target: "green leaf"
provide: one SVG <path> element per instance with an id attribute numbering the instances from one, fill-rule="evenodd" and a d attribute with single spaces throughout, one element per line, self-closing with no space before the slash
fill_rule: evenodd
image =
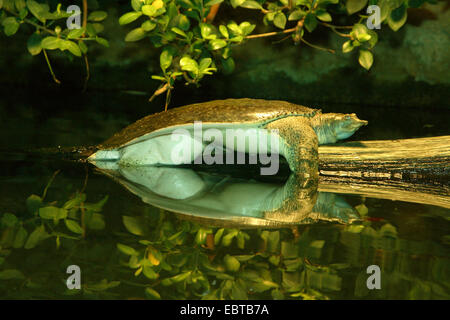
<path id="1" fill-rule="evenodd" d="M 47 206 L 49 207 L 44 207 L 39 209 L 39 216 L 44 219 L 53 219 L 57 220 L 66 218 L 67 216 L 67 210 L 65 209 L 52 206 Z"/>
<path id="2" fill-rule="evenodd" d="M 156 28 L 156 23 L 153 22 L 149 20 L 148 20 L 143 23 L 142 23 L 141 27 L 147 32 L 149 32 Z"/>
<path id="3" fill-rule="evenodd" d="M 125 41 L 129 42 L 133 42 L 138 41 L 142 39 L 146 36 L 146 33 L 144 29 L 139 27 L 130 31 L 126 36 L 125 39 Z"/>
<path id="4" fill-rule="evenodd" d="M 155 290 L 149 287 L 148 286 L 145 290 L 145 292 L 146 296 L 150 299 L 155 299 L 160 300 L 161 298 L 160 294 Z"/>
<path id="5" fill-rule="evenodd" d="M 217 230 L 214 236 L 214 244 L 217 246 L 219 244 L 223 234 L 225 230 L 226 229 L 222 228 L 218 230 Z"/>
<path id="6" fill-rule="evenodd" d="M 364 8 L 367 4 L 368 0 L 347 0 L 346 5 L 346 7 L 348 14 L 352 14 L 359 11 Z"/>
<path id="7" fill-rule="evenodd" d="M 123 253 L 127 255 L 134 256 L 138 255 L 139 253 L 133 248 L 129 246 L 119 243 L 117 243 L 117 248 Z"/>
<path id="8" fill-rule="evenodd" d="M 274 253 L 278 251 L 280 235 L 279 231 L 272 231 L 274 232 L 267 231 L 263 231 L 261 234 L 261 238 L 265 241 L 266 245 L 266 249 L 268 252 L 272 252 Z"/>
<path id="9" fill-rule="evenodd" d="M 352 46 L 352 42 L 353 41 L 349 40 L 345 42 L 342 47 L 342 52 L 345 53 L 352 51 L 355 48 Z"/>
<path id="10" fill-rule="evenodd" d="M 140 11 L 142 6 L 143 6 L 144 2 L 140 0 L 131 0 L 131 5 L 133 9 L 133 10 L 138 11 Z"/>
<path id="11" fill-rule="evenodd" d="M 171 53 L 167 50 L 165 50 L 161 53 L 160 58 L 160 66 L 163 71 L 164 73 L 168 67 L 169 68 L 172 62 L 173 57 Z"/>
<path id="12" fill-rule="evenodd" d="M 15 238 L 13 244 L 13 248 L 21 248 L 23 247 L 28 236 L 28 231 L 27 233 L 26 229 L 21 226 L 18 230 L 15 236 Z"/>
<path id="13" fill-rule="evenodd" d="M 201 34 L 203 39 L 214 39 L 217 37 L 214 33 L 212 25 L 205 23 L 201 23 L 200 26 Z"/>
<path id="14" fill-rule="evenodd" d="M 329 22 L 332 21 L 332 18 L 330 14 L 324 10 L 318 10 L 316 13 L 316 17 L 320 20 L 325 22 Z"/>
<path id="15" fill-rule="evenodd" d="M 178 27 L 184 31 L 188 31 L 190 28 L 190 22 L 187 16 L 185 15 L 178 15 L 179 18 L 178 23 Z"/>
<path id="16" fill-rule="evenodd" d="M 257 282 L 251 284 L 251 288 L 256 292 L 263 292 L 273 288 L 278 288 L 278 284 L 268 280 L 265 280 L 261 279 L 261 281 Z"/>
<path id="17" fill-rule="evenodd" d="M 81 51 L 77 43 L 74 42 L 69 40 L 63 40 L 62 45 L 63 43 L 63 48 L 66 49 L 74 55 L 78 57 L 81 57 Z"/>
<path id="18" fill-rule="evenodd" d="M 29 196 L 26 201 L 26 205 L 29 212 L 29 213 L 33 214 L 37 213 L 38 208 L 42 205 L 42 199 L 40 196 L 36 195 L 32 194 L 34 195 Z"/>
<path id="19" fill-rule="evenodd" d="M 85 43 L 83 42 L 85 41 L 79 41 L 78 44 L 82 53 L 86 54 L 87 53 L 88 49 Z"/>
<path id="20" fill-rule="evenodd" d="M 86 195 L 83 193 L 77 193 L 74 198 L 71 199 L 66 202 L 63 206 L 63 208 L 68 210 L 80 205 L 80 204 L 86 200 Z M 76 30 L 78 29 L 73 29 Z"/>
<path id="21" fill-rule="evenodd" d="M 233 282 L 231 290 L 230 298 L 233 300 L 248 300 L 248 297 L 246 287 L 244 288 L 241 284 L 242 282 L 238 280 L 238 281 Z"/>
<path id="22" fill-rule="evenodd" d="M 43 49 L 54 50 L 59 48 L 61 43 L 61 39 L 58 38 L 53 36 L 48 36 L 41 41 L 41 45 Z"/>
<path id="23" fill-rule="evenodd" d="M 242 32 L 239 26 L 235 23 L 229 23 L 227 26 L 227 28 L 233 32 L 233 33 L 237 35 L 241 35 L 242 33 Z"/>
<path id="24" fill-rule="evenodd" d="M 19 17 L 21 20 L 25 19 L 28 14 L 28 10 L 25 8 L 24 8 L 20 10 L 19 13 Z"/>
<path id="25" fill-rule="evenodd" d="M 104 291 L 108 289 L 116 287 L 119 285 L 120 285 L 120 281 L 114 281 L 108 282 L 105 278 L 98 283 L 92 284 L 87 284 L 85 289 L 86 291 L 90 290 L 95 291 Z"/>
<path id="26" fill-rule="evenodd" d="M 407 12 L 405 4 L 402 4 L 401 6 L 393 10 L 392 11 L 388 17 L 387 20 L 389 27 L 394 31 L 396 31 L 400 29 L 405 23 L 407 19 Z"/>
<path id="27" fill-rule="evenodd" d="M 208 235 L 208 230 L 203 228 L 199 228 L 199 229 L 196 234 L 195 241 L 195 242 L 197 245 L 201 245 L 206 243 L 207 233 Z"/>
<path id="28" fill-rule="evenodd" d="M 40 241 L 48 237 L 49 236 L 45 230 L 45 229 L 44 225 L 40 225 L 42 226 L 37 227 L 30 235 L 27 240 L 24 247 L 26 249 L 31 249 L 35 247 Z"/>
<path id="29" fill-rule="evenodd" d="M 245 0 L 232 0 L 230 1 L 233 8 L 235 8 L 239 6 L 245 2 Z"/>
<path id="30" fill-rule="evenodd" d="M 275 16 L 273 22 L 275 26 L 281 29 L 284 29 L 287 21 L 285 14 L 281 12 L 278 12 Z"/>
<path id="31" fill-rule="evenodd" d="M 226 38 L 228 39 L 229 38 L 229 34 L 227 29 L 226 26 L 222 25 L 220 25 L 219 28 L 220 33 Z"/>
<path id="32" fill-rule="evenodd" d="M 96 42 L 100 44 L 105 47 L 109 47 L 109 43 L 107 39 L 103 38 L 97 36 L 96 38 Z"/>
<path id="33" fill-rule="evenodd" d="M 1 224 L 6 227 L 13 227 L 17 224 L 19 220 L 18 219 L 14 214 L 10 213 L 4 213 L 1 219 Z"/>
<path id="34" fill-rule="evenodd" d="M 363 24 L 355 24 L 352 29 L 351 34 L 353 37 L 359 40 L 359 38 L 365 38 L 369 31 L 369 29 Z"/>
<path id="35" fill-rule="evenodd" d="M 27 48 L 30 54 L 34 56 L 34 55 L 38 55 L 42 50 L 41 43 L 42 38 L 36 33 L 33 33 L 30 37 L 27 42 Z"/>
<path id="36" fill-rule="evenodd" d="M 238 230 L 232 229 L 231 231 L 224 236 L 223 235 L 222 241 L 222 245 L 225 246 L 229 246 L 231 243 L 234 237 L 236 237 L 238 233 Z"/>
<path id="37" fill-rule="evenodd" d="M 168 279 L 172 280 L 171 281 L 176 283 L 177 282 L 181 282 L 188 278 L 191 273 L 191 271 L 187 271 L 187 272 L 182 273 L 178 275 L 174 276 Z"/>
<path id="38" fill-rule="evenodd" d="M 371 39 L 371 36 L 368 34 L 360 34 L 357 36 L 357 40 L 360 42 L 365 42 Z"/>
<path id="39" fill-rule="evenodd" d="M 141 9 L 144 14 L 150 17 L 152 17 L 156 15 L 157 9 L 155 6 L 151 5 L 143 5 Z"/>
<path id="40" fill-rule="evenodd" d="M 67 34 L 67 38 L 70 39 L 75 39 L 79 38 L 83 35 L 84 31 L 84 28 L 81 28 L 77 29 L 73 29 Z"/>
<path id="41" fill-rule="evenodd" d="M 103 230 L 105 227 L 105 223 L 103 215 L 98 213 L 93 213 L 91 218 L 87 220 L 87 224 L 86 222 L 88 228 L 94 230 Z"/>
<path id="42" fill-rule="evenodd" d="M 218 4 L 224 1 L 225 0 L 208 0 L 210 1 L 206 1 L 205 5 L 204 3 L 205 7 L 210 7 L 214 5 Z"/>
<path id="43" fill-rule="evenodd" d="M 151 77 L 152 79 L 161 81 L 166 82 L 167 79 L 164 77 L 156 75 L 152 75 Z"/>
<path id="44" fill-rule="evenodd" d="M 192 72 L 196 74 L 198 73 L 198 63 L 194 60 L 189 57 L 183 57 L 180 61 L 180 65 L 182 70 Z"/>
<path id="45" fill-rule="evenodd" d="M 157 274 L 151 266 L 144 266 L 143 268 L 143 272 L 144 276 L 151 280 L 153 280 L 157 279 L 159 275 Z"/>
<path id="46" fill-rule="evenodd" d="M 299 253 L 299 249 L 296 245 L 291 242 L 285 241 L 284 240 L 281 244 L 281 253 L 284 259 L 286 259 L 297 258 Z"/>
<path id="47" fill-rule="evenodd" d="M 6 270 L 0 271 L 0 280 L 20 280 L 25 279 L 25 278 L 24 274 L 20 271 L 15 269 L 8 269 Z"/>
<path id="48" fill-rule="evenodd" d="M 89 23 L 86 26 L 86 31 L 90 37 L 95 37 L 97 34 L 97 29 L 95 28 L 93 24 Z"/>
<path id="49" fill-rule="evenodd" d="M 67 228 L 71 231 L 78 234 L 82 234 L 83 232 L 83 230 L 80 225 L 76 221 L 68 219 L 65 219 L 64 221 Z"/>
<path id="50" fill-rule="evenodd" d="M 305 16 L 308 13 L 303 10 L 299 9 L 297 9 L 290 14 L 288 18 L 289 21 L 299 20 Z"/>
<path id="51" fill-rule="evenodd" d="M 378 36 L 376 32 L 372 30 L 368 30 L 368 34 L 370 35 L 370 38 L 367 43 L 368 44 L 370 49 L 374 47 L 376 44 L 378 40 Z"/>
<path id="52" fill-rule="evenodd" d="M 234 71 L 235 65 L 233 58 L 229 57 L 228 59 L 223 59 L 221 60 L 223 69 L 225 74 L 229 74 Z"/>
<path id="53" fill-rule="evenodd" d="M 122 219 L 124 225 L 127 230 L 131 233 L 135 235 L 141 236 L 145 234 L 144 230 L 142 226 L 142 221 L 134 217 L 128 216 L 123 216 Z"/>
<path id="54" fill-rule="evenodd" d="M 140 12 L 129 12 L 122 15 L 119 19 L 119 24 L 121 25 L 125 25 L 130 23 L 136 20 L 141 16 L 142 16 L 142 12 L 138 11 Z"/>
<path id="55" fill-rule="evenodd" d="M 305 19 L 304 24 L 306 29 L 311 33 L 317 26 L 318 22 L 316 18 L 313 14 L 309 13 L 308 13 Z"/>
<path id="56" fill-rule="evenodd" d="M 27 6 L 29 10 L 37 19 L 43 23 L 47 22 L 46 21 L 45 14 L 49 12 L 48 11 L 47 7 L 33 0 L 27 0 Z"/>
<path id="57" fill-rule="evenodd" d="M 224 261 L 226 269 L 231 272 L 235 272 L 239 271 L 240 267 L 240 263 L 239 260 L 232 256 L 227 254 L 224 258 Z"/>
<path id="58" fill-rule="evenodd" d="M 361 66 L 368 70 L 370 69 L 373 63 L 373 56 L 371 52 L 367 50 L 363 49 L 360 49 L 359 55 L 359 59 L 358 60 Z"/>
<path id="59" fill-rule="evenodd" d="M 103 11 L 94 11 L 89 14 L 87 19 L 90 21 L 94 21 L 96 22 L 103 21 L 107 16 L 107 12 Z"/>
<path id="60" fill-rule="evenodd" d="M 186 38 L 187 36 L 187 34 L 182 30 L 178 28 L 174 27 L 170 29 L 172 30 L 171 31 L 176 33 L 177 34 L 182 36 Z"/>
<path id="61" fill-rule="evenodd" d="M 108 200 L 109 196 L 107 194 L 106 196 L 96 203 L 90 204 L 85 204 L 85 208 L 89 210 L 93 210 L 95 212 L 100 212 L 103 208 L 103 207 Z"/>
<path id="62" fill-rule="evenodd" d="M 226 46 L 227 44 L 227 42 L 225 40 L 221 39 L 215 39 L 210 41 L 210 46 L 212 50 L 217 50 L 222 48 Z"/>
<path id="63" fill-rule="evenodd" d="M 18 30 L 20 25 L 17 21 L 15 17 L 8 17 L 3 20 L 2 24 L 4 28 L 4 32 L 6 36 L 11 36 L 15 34 Z"/>
<path id="64" fill-rule="evenodd" d="M 249 9 L 256 9 L 260 10 L 264 8 L 261 5 L 261 4 L 256 1 L 250 0 L 246 0 L 239 6 Z"/>
<path id="65" fill-rule="evenodd" d="M 249 22 L 245 21 L 241 23 L 240 23 L 239 27 L 243 36 L 245 36 L 249 34 L 253 31 L 256 26 L 257 25 L 250 24 Z"/>

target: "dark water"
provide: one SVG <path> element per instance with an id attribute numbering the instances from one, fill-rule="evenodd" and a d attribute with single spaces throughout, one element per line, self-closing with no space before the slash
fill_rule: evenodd
<path id="1" fill-rule="evenodd" d="M 97 144 L 129 123 L 146 114 L 157 111 L 142 103 L 143 98 L 121 94 L 102 94 L 57 96 L 41 93 L 25 98 L 16 92 L 1 100 L 0 157 L 0 298 L 41 298 L 45 299 L 98 298 L 140 299 L 145 298 L 181 299 L 379 299 L 450 299 L 450 293 L 450 213 L 448 209 L 406 202 L 366 198 L 353 195 L 340 195 L 341 199 L 361 217 L 352 223 L 342 223 L 319 221 L 289 225 L 257 227 L 243 223 L 234 224 L 176 214 L 145 203 L 143 199 L 89 165 L 32 157 L 19 150 L 30 148 Z M 365 108 L 354 106 L 321 106 L 325 111 L 356 112 L 360 118 L 368 120 L 370 125 L 358 132 L 352 139 L 359 140 L 421 137 L 448 134 L 448 115 L 439 111 L 438 117 L 431 107 L 427 111 Z M 66 285 L 67 267 L 75 264 L 81 268 L 81 290 L 69 290 Z M 366 269 L 372 265 L 380 266 L 381 289 L 369 290 L 366 283 L 369 276 Z M 264 183 L 283 184 L 288 177 L 281 177 Z"/>

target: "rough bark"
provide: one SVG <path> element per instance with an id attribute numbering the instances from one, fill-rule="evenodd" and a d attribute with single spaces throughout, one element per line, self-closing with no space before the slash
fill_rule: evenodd
<path id="1" fill-rule="evenodd" d="M 450 208 L 450 189 L 449 185 L 450 177 L 450 136 L 439 136 L 439 137 L 393 140 L 360 141 L 319 147 L 319 167 L 321 178 L 320 189 L 324 191 L 359 194 L 371 197 L 382 198 L 429 204 Z"/>

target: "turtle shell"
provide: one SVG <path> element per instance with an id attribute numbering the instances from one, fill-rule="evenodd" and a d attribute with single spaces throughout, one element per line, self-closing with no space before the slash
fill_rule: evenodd
<path id="1" fill-rule="evenodd" d="M 193 104 L 150 115 L 139 120 L 120 131 L 98 146 L 99 149 L 105 150 L 118 148 L 146 134 L 173 127 L 192 124 L 196 121 L 201 121 L 205 124 L 249 124 L 262 125 L 284 117 L 293 116 L 297 116 L 312 117 L 321 111 L 317 109 L 313 109 L 284 101 L 273 100 L 251 99 L 234 99 L 218 100 Z"/>

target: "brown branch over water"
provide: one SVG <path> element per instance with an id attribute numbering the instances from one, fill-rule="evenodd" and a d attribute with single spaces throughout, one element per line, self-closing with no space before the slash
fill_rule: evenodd
<path id="1" fill-rule="evenodd" d="M 430 204 L 450 208 L 450 187 L 448 181 L 450 174 L 450 135 L 438 137 L 392 140 L 346 142 L 333 145 L 319 147 L 319 163 L 322 191 L 353 193 L 372 197 Z"/>

